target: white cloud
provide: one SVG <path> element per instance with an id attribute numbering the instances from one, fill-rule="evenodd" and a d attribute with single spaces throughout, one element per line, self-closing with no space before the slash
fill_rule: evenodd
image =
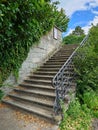
<path id="1" fill-rule="evenodd" d="M 82 28 L 83 29 L 85 34 L 88 34 L 88 32 L 91 27 L 91 26 L 88 25 Z"/>
<path id="2" fill-rule="evenodd" d="M 82 28 L 85 32 L 85 34 L 87 34 L 92 25 L 93 23 L 93 25 L 97 25 L 98 23 L 98 16 L 94 16 L 96 17 L 91 21 L 89 21 L 88 25 Z"/>
<path id="3" fill-rule="evenodd" d="M 90 21 L 89 24 L 93 24 L 94 25 L 98 24 L 98 16 L 95 16 L 93 20 L 94 21 Z"/>
<path id="4" fill-rule="evenodd" d="M 75 12 L 79 10 L 87 10 L 93 7 L 94 7 L 98 6 L 98 0 L 65 0 L 67 1 L 63 0 L 59 0 L 60 3 L 59 8 L 64 8 L 66 13 L 70 18 L 71 16 L 74 12 Z M 55 1 L 57 0 L 52 0 Z M 88 5 L 86 4 L 89 3 Z"/>
<path id="5" fill-rule="evenodd" d="M 91 21 L 89 21 L 87 25 L 81 28 L 83 29 L 85 34 L 88 34 L 89 29 L 92 27 L 92 23 L 93 25 L 97 25 L 98 23 L 98 16 L 94 16 L 96 17 Z M 70 28 L 67 33 L 63 33 L 63 37 L 66 36 L 67 36 L 72 33 L 73 30 L 74 32 L 74 29 Z"/>
<path id="6" fill-rule="evenodd" d="M 98 0 L 58 0 L 60 3 L 60 5 L 58 5 L 59 9 L 62 8 L 64 8 L 65 11 L 67 16 L 69 16 L 71 19 L 72 14 L 73 14 L 77 11 L 86 10 L 84 11 L 89 10 L 93 11 L 92 12 L 95 16 L 93 20 L 92 21 L 88 21 L 88 24 L 81 29 L 84 29 L 86 35 L 91 27 L 91 24 L 96 25 L 98 22 L 98 11 L 93 10 L 93 8 L 98 7 Z M 70 34 L 74 29 L 73 28 L 69 28 L 68 32 L 63 34 L 63 36 L 66 36 Z M 58 1 L 56 0 L 51 0 L 54 1 Z M 76 17 L 80 17 L 82 16 L 78 16 Z M 82 20 L 81 22 L 83 22 Z M 78 24 L 80 24 L 79 22 Z M 85 23 L 85 20 L 84 21 Z M 76 24 L 77 26 L 77 23 Z"/>
<path id="7" fill-rule="evenodd" d="M 71 31 L 75 30 L 70 28 L 67 33 L 65 32 L 63 33 L 63 37 L 67 36 L 73 32 Z"/>
<path id="8" fill-rule="evenodd" d="M 92 10 L 92 12 L 93 14 L 98 15 L 98 11 L 96 11 Z"/>

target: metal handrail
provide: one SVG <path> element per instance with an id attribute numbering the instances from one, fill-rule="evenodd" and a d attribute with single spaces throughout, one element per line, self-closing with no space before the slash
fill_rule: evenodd
<path id="1" fill-rule="evenodd" d="M 87 40 L 89 35 L 87 35 L 82 41 L 80 44 L 75 50 L 64 64 L 59 70 L 55 76 L 54 77 L 52 81 L 52 84 L 54 88 L 55 86 L 56 99 L 55 97 L 54 110 L 57 115 L 61 109 L 60 100 L 64 100 L 65 96 L 67 92 L 67 88 L 69 88 L 73 82 L 74 76 L 74 75 L 73 73 L 73 77 L 69 78 L 68 75 L 69 77 L 72 73 L 71 71 L 70 73 L 71 65 L 73 65 L 73 59 L 75 56 L 79 48 L 80 48 L 85 44 Z"/>

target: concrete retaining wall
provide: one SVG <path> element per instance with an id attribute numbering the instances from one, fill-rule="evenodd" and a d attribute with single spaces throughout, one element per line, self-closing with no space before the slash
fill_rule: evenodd
<path id="1" fill-rule="evenodd" d="M 42 37 L 37 45 L 33 45 L 30 49 L 30 50 L 26 59 L 23 63 L 19 71 L 19 77 L 17 81 L 16 80 L 14 76 L 13 75 L 12 73 L 4 83 L 2 89 L 5 93 L 7 93 L 12 90 L 10 89 L 13 88 L 13 86 L 15 86 L 20 83 L 24 81 L 23 80 L 31 73 L 29 72 L 32 72 L 46 60 L 49 56 L 50 55 L 56 50 L 58 49 L 62 41 L 62 39 L 61 34 L 62 34 L 61 30 L 60 30 L 56 27 L 54 27 L 48 34 Z"/>

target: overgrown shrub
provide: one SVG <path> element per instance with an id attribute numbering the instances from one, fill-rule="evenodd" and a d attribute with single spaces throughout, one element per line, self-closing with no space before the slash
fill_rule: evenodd
<path id="1" fill-rule="evenodd" d="M 92 111 L 92 114 L 98 118 L 98 94 L 93 91 L 88 91 L 90 92 L 85 92 L 83 95 L 83 100 L 84 104 L 86 104 L 88 108 Z"/>
<path id="2" fill-rule="evenodd" d="M 71 35 L 69 35 L 64 38 L 63 39 L 63 44 L 80 44 L 84 37 L 84 35 L 76 36 L 78 35 L 69 34 Z"/>
<path id="3" fill-rule="evenodd" d="M 79 51 L 76 58 L 75 58 L 74 62 L 76 69 L 76 73 L 78 74 L 77 87 L 78 85 L 77 90 L 77 95 L 82 101 L 82 97 L 85 91 L 89 91 L 93 89 L 95 91 L 97 91 L 98 89 L 98 61 L 97 63 L 98 59 L 98 55 L 95 53 L 94 48 L 93 46 L 86 46 L 80 50 Z"/>
<path id="4" fill-rule="evenodd" d="M 12 72 L 16 75 L 17 78 L 18 74 L 18 71 L 21 65 L 21 64 L 27 56 L 29 49 L 31 46 L 32 45 L 38 41 L 42 35 L 48 32 L 54 26 L 57 15 L 62 15 L 57 9 L 55 5 L 51 4 L 50 5 L 50 0 L 36 0 L 38 1 L 32 0 L 14 0 L 16 1 L 8 0 L 1 0 L 0 3 L 0 85 L 1 85 L 3 81 L 7 78 L 11 71 Z M 65 14 L 64 20 L 68 19 Z M 64 23 L 62 24 L 67 24 L 68 22 Z M 55 14 L 56 11 L 56 16 Z"/>
<path id="5" fill-rule="evenodd" d="M 88 109 L 86 105 L 82 105 L 82 107 L 80 103 L 77 99 L 75 100 L 74 100 L 71 102 L 67 111 L 64 111 L 66 109 L 64 108 L 63 108 L 64 110 L 63 110 L 64 118 L 60 125 L 60 130 L 83 130 L 81 129 L 85 130 L 89 130 L 91 125 L 91 114 L 90 109 Z"/>

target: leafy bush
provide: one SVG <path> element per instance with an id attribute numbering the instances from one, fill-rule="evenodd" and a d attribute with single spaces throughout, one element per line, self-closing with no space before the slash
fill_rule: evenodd
<path id="1" fill-rule="evenodd" d="M 56 18 L 59 14 L 64 16 L 64 14 L 60 13 L 57 10 L 56 6 L 55 6 L 52 4 L 50 4 L 50 0 L 36 0 L 38 1 L 32 0 L 17 0 L 13 2 L 12 0 L 1 0 L 0 3 L 0 86 L 4 80 L 9 76 L 10 72 L 13 72 L 16 76 L 17 78 L 18 74 L 18 71 L 22 63 L 27 56 L 28 52 L 30 47 L 39 40 L 41 36 L 49 31 L 54 25 L 56 21 L 55 20 Z M 65 14 L 64 20 L 68 19 Z M 62 23 L 67 25 L 68 22 L 64 23 Z M 56 11 L 56 16 L 55 14 Z M 60 22 L 59 25 L 60 27 Z"/>
<path id="2" fill-rule="evenodd" d="M 81 129 L 85 130 L 89 130 L 91 125 L 91 116 L 90 111 L 87 107 L 86 105 L 81 106 L 81 105 L 77 99 L 73 101 L 72 101 L 69 106 L 68 110 L 65 112 L 64 113 L 64 118 L 60 125 L 60 130 L 83 130 Z"/>
<path id="3" fill-rule="evenodd" d="M 4 94 L 0 89 L 0 101 L 1 99 L 4 95 Z"/>
<path id="4" fill-rule="evenodd" d="M 98 63 L 98 56 L 94 51 L 94 47 L 92 46 L 89 46 L 85 47 L 80 50 L 79 51 L 76 58 L 75 58 L 74 62 L 76 69 L 76 73 L 78 74 L 77 87 L 78 85 L 77 90 L 77 95 L 82 101 L 82 97 L 85 91 L 88 91 L 92 89 L 96 91 L 98 88 L 98 65 L 97 67 Z"/>
<path id="5" fill-rule="evenodd" d="M 94 31 L 92 34 L 92 29 L 94 29 L 95 29 L 95 33 L 96 31 L 96 29 L 94 28 L 92 27 L 90 31 L 90 35 L 88 40 L 86 44 L 86 46 L 82 47 L 77 53 L 77 55 L 74 60 L 74 63 L 77 75 L 78 75 L 77 84 L 77 92 L 76 94 L 79 99 L 81 103 L 82 104 L 86 104 L 89 109 L 91 110 L 93 115 L 97 117 L 98 117 L 98 51 L 97 53 L 96 48 L 97 50 L 96 45 L 97 47 L 96 42 L 93 42 L 95 40 L 96 41 L 97 41 L 96 33 L 95 35 L 96 36 L 92 36 L 94 35 Z M 92 40 L 93 38 L 93 41 Z"/>
<path id="6" fill-rule="evenodd" d="M 92 114 L 98 118 L 98 94 L 93 91 L 88 91 L 90 92 L 86 92 L 83 94 L 83 98 L 84 104 L 86 104 L 88 108 L 92 111 Z"/>
<path id="7" fill-rule="evenodd" d="M 98 55 L 98 23 L 96 26 L 92 26 L 92 28 L 90 30 L 89 43 L 93 45 L 94 45 L 94 50 Z"/>
<path id="8" fill-rule="evenodd" d="M 84 35 L 76 36 L 78 35 L 69 34 L 71 35 L 69 35 L 64 38 L 63 39 L 63 44 L 80 44 L 84 37 Z"/>
<path id="9" fill-rule="evenodd" d="M 63 120 L 60 125 L 60 130 L 87 130 L 91 129 L 92 122 L 92 118 L 97 117 L 98 119 L 98 50 L 97 52 L 98 43 L 97 33 L 96 29 L 98 29 L 98 25 L 97 27 L 92 27 L 90 31 L 90 36 L 86 44 L 86 46 L 82 47 L 77 53 L 77 55 L 74 60 L 75 69 L 78 76 L 77 79 L 77 89 L 76 93 L 77 99 L 74 100 L 76 101 L 71 102 L 67 111 L 66 113 L 63 109 L 64 116 L 65 115 Z"/>

